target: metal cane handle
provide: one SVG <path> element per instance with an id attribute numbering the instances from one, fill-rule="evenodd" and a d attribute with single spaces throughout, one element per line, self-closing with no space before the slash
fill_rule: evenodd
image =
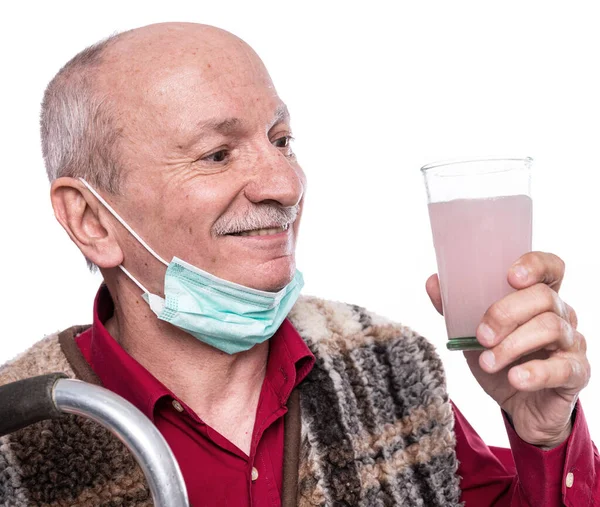
<path id="1" fill-rule="evenodd" d="M 0 408 L 3 413 L 0 419 L 0 436 L 10 433 L 34 423 L 46 419 L 55 418 L 64 413 L 76 414 L 93 420 L 109 430 L 131 451 L 145 475 L 156 507 L 189 507 L 187 492 L 183 477 L 173 454 L 164 438 L 150 420 L 134 406 L 123 398 L 104 388 L 80 381 L 69 379 L 63 374 L 58 373 L 27 379 L 0 387 Z"/>

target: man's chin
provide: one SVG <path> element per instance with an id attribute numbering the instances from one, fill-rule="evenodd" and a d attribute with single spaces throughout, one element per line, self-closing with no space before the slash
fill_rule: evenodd
<path id="1" fill-rule="evenodd" d="M 287 277 L 283 279 L 265 282 L 264 280 L 255 282 L 251 284 L 243 284 L 250 287 L 266 292 L 271 292 L 275 293 L 281 290 L 290 283 L 293 277 Z"/>
<path id="2" fill-rule="evenodd" d="M 295 275 L 295 263 L 288 258 L 280 260 L 284 262 L 279 263 L 273 262 L 268 265 L 251 268 L 250 266 L 247 271 L 240 273 L 239 279 L 244 280 L 241 284 L 242 285 L 266 292 L 278 292 L 291 282 Z"/>

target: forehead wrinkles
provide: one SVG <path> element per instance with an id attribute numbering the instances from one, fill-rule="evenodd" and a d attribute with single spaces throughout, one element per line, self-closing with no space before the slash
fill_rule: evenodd
<path id="1" fill-rule="evenodd" d="M 169 129 L 186 126 L 193 116 L 195 124 L 200 117 L 216 116 L 223 103 L 227 103 L 229 109 L 241 109 L 247 100 L 261 97 L 274 97 L 276 93 L 266 69 L 251 49 L 240 41 L 232 51 L 217 51 L 210 45 L 179 48 L 180 54 L 165 61 L 162 54 L 153 56 L 149 52 L 123 62 L 123 58 L 111 62 L 99 80 L 106 92 L 116 99 L 125 119 L 146 126 L 146 122 L 169 123 Z"/>

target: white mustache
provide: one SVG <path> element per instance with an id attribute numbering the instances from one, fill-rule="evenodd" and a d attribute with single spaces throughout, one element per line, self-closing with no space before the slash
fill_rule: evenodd
<path id="1" fill-rule="evenodd" d="M 299 206 L 289 207 L 282 207 L 269 204 L 259 204 L 248 210 L 249 211 L 241 216 L 235 216 L 224 218 L 214 225 L 214 232 L 218 235 L 232 234 L 252 230 L 283 227 L 291 225 L 297 218 L 299 211 Z"/>

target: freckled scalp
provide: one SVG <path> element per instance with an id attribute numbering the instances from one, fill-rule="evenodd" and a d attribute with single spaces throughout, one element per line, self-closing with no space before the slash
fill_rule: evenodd
<path id="1" fill-rule="evenodd" d="M 242 40 L 229 32 L 213 26 L 191 23 L 160 23 L 139 28 L 121 34 L 118 41 L 107 51 L 106 62 L 115 65 L 121 71 L 133 74 L 169 70 L 181 66 L 187 61 L 192 61 L 197 65 L 201 65 L 205 71 L 220 73 L 219 62 L 238 64 L 242 61 L 256 72 L 267 72 L 262 62 L 256 53 Z"/>

